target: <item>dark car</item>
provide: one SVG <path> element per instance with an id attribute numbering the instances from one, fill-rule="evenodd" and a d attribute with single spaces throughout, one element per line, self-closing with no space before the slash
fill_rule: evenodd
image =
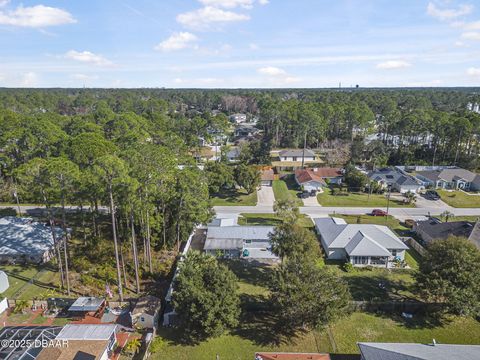
<path id="1" fill-rule="evenodd" d="M 383 210 L 379 209 L 373 209 L 371 215 L 374 216 L 386 216 L 387 214 L 387 212 Z"/>
<path id="2" fill-rule="evenodd" d="M 310 193 L 307 191 L 305 192 L 303 192 L 299 194 L 299 197 L 303 199 L 310 197 Z"/>
<path id="3" fill-rule="evenodd" d="M 428 190 L 425 194 L 425 198 L 429 200 L 440 200 L 441 198 L 439 194 L 434 190 Z"/>

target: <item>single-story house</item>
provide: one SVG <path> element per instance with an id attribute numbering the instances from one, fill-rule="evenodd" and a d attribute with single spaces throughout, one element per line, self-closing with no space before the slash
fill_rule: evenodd
<path id="1" fill-rule="evenodd" d="M 265 169 L 261 171 L 261 185 L 264 186 L 272 186 L 274 178 L 274 173 L 273 169 Z"/>
<path id="2" fill-rule="evenodd" d="M 281 162 L 284 161 L 302 161 L 303 158 L 304 160 L 305 161 L 315 161 L 316 159 L 316 155 L 312 150 L 308 149 L 292 149 L 290 150 L 283 150 L 279 152 L 279 157 Z"/>
<path id="3" fill-rule="evenodd" d="M 416 172 L 416 177 L 426 186 L 443 189 L 457 189 L 472 190 L 476 191 L 480 190 L 480 175 L 479 175 L 468 170 L 456 167 L 446 167 L 444 168 L 440 167 L 432 170 L 425 170 Z"/>
<path id="4" fill-rule="evenodd" d="M 473 242 L 476 246 L 480 248 L 480 222 L 460 221 L 442 222 L 434 218 L 423 221 L 419 221 L 414 224 L 413 229 L 426 244 L 430 243 L 435 240 L 448 238 L 450 236 L 464 237 Z"/>
<path id="5" fill-rule="evenodd" d="M 29 218 L 20 218 L 12 216 L 0 218 L 0 262 L 11 262 L 20 261 L 24 262 L 44 263 L 49 261 L 54 255 L 54 242 L 50 226 L 44 223 L 36 222 Z M 62 230 L 59 228 L 55 228 L 55 232 L 57 241 L 62 241 Z"/>
<path id="6" fill-rule="evenodd" d="M 255 127 L 256 126 L 244 124 L 235 128 L 234 132 L 234 136 L 237 137 L 251 137 L 259 133 L 260 131 L 261 130 Z"/>
<path id="7" fill-rule="evenodd" d="M 221 153 L 220 148 L 221 147 L 215 146 L 204 146 L 192 152 L 192 156 L 194 157 L 196 161 L 215 161 L 219 159 Z"/>
<path id="8" fill-rule="evenodd" d="M 298 185 L 302 187 L 305 191 L 309 191 L 313 190 L 318 191 L 323 187 L 327 187 L 328 183 L 337 184 L 341 184 L 343 179 L 343 174 L 341 169 L 337 168 L 330 168 L 326 167 L 324 168 L 302 169 L 297 169 L 295 172 L 295 179 Z"/>
<path id="9" fill-rule="evenodd" d="M 132 320 L 133 325 L 139 328 L 149 328 L 153 329 L 157 327 L 158 323 L 158 320 L 162 303 L 160 299 L 154 296 L 148 295 L 139 298 L 131 314 Z"/>
<path id="10" fill-rule="evenodd" d="M 0 271 L 0 294 L 6 291 L 9 287 L 9 281 L 8 276 L 4 271 Z"/>
<path id="11" fill-rule="evenodd" d="M 405 193 L 410 192 L 417 193 L 425 188 L 424 184 L 418 179 L 404 171 L 397 168 L 382 168 L 375 170 L 368 173 L 369 180 L 376 182 L 384 188 L 390 187 L 392 191 L 396 192 Z"/>
<path id="12" fill-rule="evenodd" d="M 247 118 L 247 114 L 237 113 L 229 116 L 229 120 L 234 123 L 236 123 L 238 124 L 246 122 Z"/>
<path id="13" fill-rule="evenodd" d="M 274 230 L 274 226 L 237 226 L 239 225 L 214 226 L 208 225 L 204 247 L 204 252 L 216 256 L 220 256 L 228 258 L 261 259 L 277 259 L 278 257 L 271 252 L 271 246 L 269 236 Z"/>
<path id="14" fill-rule="evenodd" d="M 226 154 L 226 157 L 229 163 L 230 162 L 235 162 L 239 160 L 240 152 L 240 148 L 236 147 L 232 147 Z"/>
<path id="15" fill-rule="evenodd" d="M 480 345 L 437 344 L 434 339 L 432 344 L 406 343 L 384 343 L 362 342 L 357 343 L 361 356 L 361 360 L 451 360 L 455 359 L 460 360 L 475 360 L 480 359 Z"/>
<path id="16" fill-rule="evenodd" d="M 58 344 L 63 342 L 68 345 L 55 347 L 44 347 L 36 359 L 39 360 L 63 360 L 78 359 L 107 360 L 113 358 L 115 348 L 118 343 L 117 338 L 118 326 L 113 324 L 66 324 L 54 339 Z"/>
<path id="17" fill-rule="evenodd" d="M 328 259 L 345 260 L 356 266 L 363 266 L 392 267 L 394 261 L 404 261 L 405 252 L 408 248 L 388 227 L 379 225 L 367 224 L 348 224 L 341 218 L 330 217 L 314 219 L 315 228 Z"/>

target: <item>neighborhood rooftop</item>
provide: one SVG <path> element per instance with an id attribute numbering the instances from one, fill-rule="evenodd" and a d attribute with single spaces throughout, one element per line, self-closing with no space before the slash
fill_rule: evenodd
<path id="1" fill-rule="evenodd" d="M 480 359 L 480 345 L 465 345 L 443 344 L 427 344 L 405 343 L 358 343 L 363 360 L 473 360 Z"/>
<path id="2" fill-rule="evenodd" d="M 52 249 L 54 244 L 52 234 L 50 227 L 43 223 L 33 221 L 31 218 L 23 218 L 8 216 L 0 219 L 0 255 L 4 256 L 35 255 L 42 254 Z M 56 228 L 57 236 L 61 237 L 62 233 L 61 229 Z"/>
<path id="3" fill-rule="evenodd" d="M 80 297 L 70 306 L 69 311 L 73 311 L 88 312 L 96 311 L 101 307 L 105 300 L 103 298 L 89 297 Z"/>
<path id="4" fill-rule="evenodd" d="M 307 157 L 315 157 L 315 153 L 312 150 L 308 149 L 302 150 L 304 149 L 292 149 L 288 150 L 283 150 L 279 152 L 279 155 L 283 157 L 301 157 L 304 155 Z"/>
<path id="5" fill-rule="evenodd" d="M 117 325 L 113 324 L 66 324 L 57 336 L 56 339 L 73 340 L 108 340 L 114 335 L 116 331 Z"/>

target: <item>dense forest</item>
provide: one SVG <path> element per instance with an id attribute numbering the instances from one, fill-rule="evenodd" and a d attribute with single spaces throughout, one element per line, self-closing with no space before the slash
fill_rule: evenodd
<path id="1" fill-rule="evenodd" d="M 247 159 L 250 164 L 267 162 L 269 148 L 303 147 L 320 148 L 326 142 L 339 141 L 350 146 L 351 162 L 369 166 L 408 164 L 455 164 L 472 169 L 478 168 L 480 125 L 480 114 L 468 110 L 468 103 L 480 103 L 480 89 L 460 88 L 456 89 L 344 89 L 317 90 L 311 89 L 254 90 L 82 89 L 0 89 L 0 201 L 13 203 L 15 194 L 21 202 L 42 204 L 47 206 L 71 204 L 93 209 L 90 219 L 94 235 L 99 206 L 109 207 L 111 216 L 112 234 L 116 248 L 118 227 L 124 232 L 138 232 L 143 239 L 142 251 L 146 254 L 147 266 L 151 272 L 151 248 L 178 248 L 195 225 L 209 220 L 213 214 L 208 193 L 213 187 L 207 169 L 217 172 L 218 168 L 211 166 L 202 171 L 197 166 L 192 153 L 199 145 L 199 139 L 212 139 L 219 136 L 228 137 L 232 131 L 227 116 L 237 112 L 246 113 L 250 119 L 257 119 L 257 127 L 262 130 L 261 156 L 252 151 L 251 156 L 258 159 Z M 120 278 L 119 254 L 116 250 L 117 277 Z"/>

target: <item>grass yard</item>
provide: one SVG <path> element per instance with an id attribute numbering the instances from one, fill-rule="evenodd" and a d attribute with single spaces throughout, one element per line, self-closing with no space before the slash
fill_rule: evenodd
<path id="1" fill-rule="evenodd" d="M 414 319 L 406 321 L 400 317 L 396 318 L 387 318 L 367 313 L 357 312 L 331 326 L 332 333 L 336 344 L 338 353 L 358 353 L 358 348 L 356 342 L 366 341 L 371 342 L 401 342 L 424 343 L 432 343 L 432 338 L 440 343 L 463 344 L 476 344 L 480 343 L 480 322 L 470 318 L 466 318 L 458 317 L 439 325 L 435 324 L 430 324 Z"/>
<path id="2" fill-rule="evenodd" d="M 212 195 L 211 198 L 211 202 L 213 206 L 255 206 L 257 203 L 257 192 L 255 191 L 249 195 L 244 189 L 232 190 L 227 190 L 221 193 Z"/>
<path id="3" fill-rule="evenodd" d="M 289 198 L 294 200 L 297 206 L 303 206 L 303 201 L 297 196 L 301 191 L 298 186 L 295 182 L 293 175 L 286 175 L 283 179 L 279 180 L 274 180 L 272 185 L 276 201 L 284 200 Z"/>
<path id="4" fill-rule="evenodd" d="M 387 199 L 385 195 L 381 194 L 371 194 L 369 199 L 368 194 L 364 193 L 350 192 L 343 192 L 337 195 L 332 195 L 330 190 L 325 190 L 324 192 L 317 195 L 318 202 L 323 206 L 330 207 L 339 207 L 343 206 L 348 207 L 379 207 L 383 208 L 387 206 Z M 407 204 L 395 199 L 391 198 L 389 204 L 390 207 L 415 207 L 415 204 Z"/>
<path id="5" fill-rule="evenodd" d="M 469 195 L 462 191 L 448 191 L 439 189 L 437 190 L 441 197 L 441 200 L 453 207 L 460 208 L 476 208 L 480 207 L 480 195 Z"/>
<path id="6" fill-rule="evenodd" d="M 275 226 L 281 224 L 281 220 L 275 214 L 251 213 L 241 213 L 238 219 L 238 225 L 256 225 Z M 307 216 L 301 213 L 298 222 L 300 226 L 309 228 L 313 228 L 314 225 L 312 220 Z"/>
<path id="7" fill-rule="evenodd" d="M 1 295 L 9 298 L 13 298 L 29 300 L 38 297 L 49 289 L 57 287 L 59 280 L 58 273 L 53 271 L 47 266 L 42 267 L 31 265 L 7 265 L 5 266 L 1 266 L 0 269 L 6 272 L 9 278 L 9 288 Z M 30 282 L 33 278 L 34 280 Z"/>

